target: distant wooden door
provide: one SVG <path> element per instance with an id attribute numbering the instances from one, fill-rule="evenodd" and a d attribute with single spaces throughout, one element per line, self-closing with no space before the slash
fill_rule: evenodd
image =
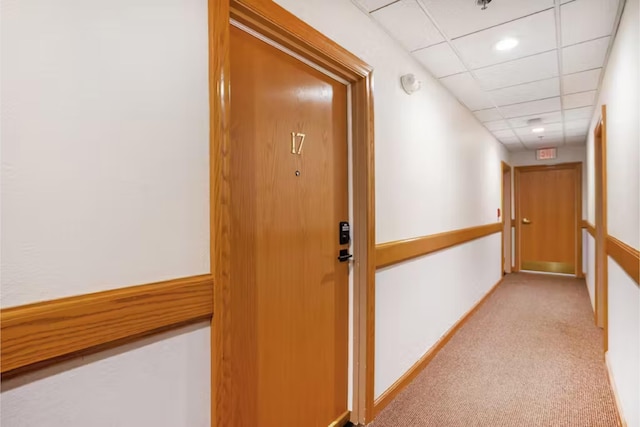
<path id="1" fill-rule="evenodd" d="M 231 27 L 231 153 L 229 178 L 231 213 L 230 223 L 231 291 L 231 379 L 234 410 L 233 427 L 328 426 L 347 411 L 348 320 L 348 263 L 338 261 L 339 250 L 349 247 L 338 242 L 339 222 L 348 220 L 347 107 L 347 87 L 324 74 L 247 33 Z"/>
<path id="2" fill-rule="evenodd" d="M 516 168 L 516 186 L 517 234 L 519 238 L 519 269 L 526 270 L 572 274 L 578 271 L 580 254 L 578 236 L 581 205 L 580 164 L 566 164 L 556 166 Z"/>

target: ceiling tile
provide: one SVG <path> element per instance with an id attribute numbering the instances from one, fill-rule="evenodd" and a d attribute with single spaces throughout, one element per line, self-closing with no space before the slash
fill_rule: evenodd
<path id="1" fill-rule="evenodd" d="M 562 78 L 563 84 L 563 94 L 567 94 L 597 89 L 601 72 L 601 68 L 586 71 L 563 76 Z"/>
<path id="2" fill-rule="evenodd" d="M 473 78 L 470 73 L 462 73 L 440 79 L 443 85 L 471 110 L 479 110 L 488 108 L 494 105 L 493 104 L 485 91 L 483 91 Z"/>
<path id="3" fill-rule="evenodd" d="M 607 36 L 611 34 L 618 7 L 618 0 L 577 0 L 561 6 L 561 33 L 563 46 L 574 44 L 604 36 Z"/>
<path id="4" fill-rule="evenodd" d="M 586 143 L 586 136 L 572 136 L 570 137 L 566 137 L 565 141 L 566 145 L 572 146 L 576 146 L 585 145 Z"/>
<path id="5" fill-rule="evenodd" d="M 519 0 L 497 1 L 490 3 L 485 11 L 481 9 L 474 0 L 423 0 L 424 4 L 443 30 L 450 38 L 454 38 L 507 22 L 545 9 L 553 7 L 553 0 Z"/>
<path id="6" fill-rule="evenodd" d="M 395 2 L 397 0 L 355 0 L 357 1 L 369 12 L 376 10 Z"/>
<path id="7" fill-rule="evenodd" d="M 484 122 L 495 121 L 503 118 L 496 108 L 491 108 L 489 109 L 485 109 L 477 111 L 474 111 L 473 114 L 482 122 Z"/>
<path id="8" fill-rule="evenodd" d="M 577 108 L 587 106 L 593 105 L 595 103 L 595 99 L 596 91 L 587 91 L 589 92 L 584 92 L 567 95 L 563 95 L 563 104 L 564 108 L 569 109 Z"/>
<path id="9" fill-rule="evenodd" d="M 416 51 L 413 53 L 414 57 L 424 65 L 437 78 L 447 76 L 466 71 L 465 67 L 451 47 L 446 42 L 440 44 Z"/>
<path id="10" fill-rule="evenodd" d="M 556 48 L 556 31 L 554 10 L 551 9 L 475 33 L 454 40 L 453 44 L 460 53 L 464 61 L 473 69 L 487 66 L 551 50 Z M 507 51 L 499 51 L 494 48 L 495 44 L 506 38 L 515 38 L 520 42 L 514 49 Z"/>
<path id="11" fill-rule="evenodd" d="M 495 137 L 499 139 L 517 138 L 515 134 L 512 130 L 508 129 L 504 130 L 501 130 L 492 132 Z"/>
<path id="12" fill-rule="evenodd" d="M 528 120 L 533 119 L 539 118 L 542 120 L 540 126 L 545 126 L 549 124 L 562 122 L 562 115 L 560 111 L 555 111 L 548 113 L 531 115 L 514 118 L 508 120 L 510 124 L 513 128 L 529 127 Z"/>
<path id="13" fill-rule="evenodd" d="M 578 137 L 576 136 L 583 137 L 587 138 L 586 137 L 588 133 L 588 128 L 587 130 L 575 129 L 566 129 L 565 132 L 565 136 L 568 137 Z"/>
<path id="14" fill-rule="evenodd" d="M 509 129 L 509 125 L 507 121 L 503 120 L 495 120 L 497 121 L 493 121 L 485 122 L 484 125 L 488 130 L 493 131 L 497 131 L 507 129 Z"/>
<path id="15" fill-rule="evenodd" d="M 537 140 L 541 136 L 546 137 L 544 136 L 560 134 L 563 132 L 563 124 L 560 122 L 556 123 L 550 124 L 541 124 L 533 126 L 528 126 L 523 128 L 519 128 L 515 129 L 516 134 L 522 138 L 528 140 Z M 542 133 L 533 133 L 531 129 L 543 127 L 545 131 Z"/>
<path id="16" fill-rule="evenodd" d="M 512 105 L 510 106 L 501 107 L 500 110 L 504 117 L 507 118 L 520 117 L 520 116 L 540 114 L 560 110 L 560 98 L 558 97 Z"/>
<path id="17" fill-rule="evenodd" d="M 553 133 L 541 137 L 535 136 L 530 137 L 526 138 L 521 138 L 523 142 L 529 147 L 534 148 L 551 147 L 561 145 L 564 141 L 564 137 L 562 133 Z"/>
<path id="18" fill-rule="evenodd" d="M 371 14 L 386 30 L 408 50 L 411 51 L 439 43 L 445 40 L 415 0 L 401 0 L 395 3 L 376 11 Z"/>
<path id="19" fill-rule="evenodd" d="M 602 38 L 579 44 L 564 48 L 562 49 L 563 73 L 566 74 L 603 67 L 605 59 L 610 37 Z"/>
<path id="20" fill-rule="evenodd" d="M 553 97 L 560 95 L 559 78 L 553 78 L 495 90 L 489 92 L 489 95 L 498 106 L 518 103 Z"/>
<path id="21" fill-rule="evenodd" d="M 554 51 L 516 60 L 509 62 L 475 70 L 474 73 L 477 77 L 485 89 L 490 90 L 554 77 L 558 75 L 557 53 Z"/>
<path id="22" fill-rule="evenodd" d="M 567 132 L 576 133 L 574 132 L 588 133 L 589 128 L 590 124 L 590 120 L 586 119 L 579 120 L 565 121 L 564 126 L 565 131 Z"/>
<path id="23" fill-rule="evenodd" d="M 564 115 L 564 119 L 567 121 L 583 119 L 591 119 L 593 114 L 593 106 L 584 107 L 572 109 L 568 109 L 567 110 L 565 106 Z"/>

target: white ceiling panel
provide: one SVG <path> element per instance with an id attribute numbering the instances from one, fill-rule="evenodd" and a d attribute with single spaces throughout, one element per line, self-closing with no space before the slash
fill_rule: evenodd
<path id="1" fill-rule="evenodd" d="M 597 89 L 599 81 L 600 75 L 602 68 L 582 72 L 566 75 L 562 77 L 563 83 L 563 94 L 569 94 Z"/>
<path id="2" fill-rule="evenodd" d="M 477 111 L 472 112 L 481 122 L 485 122 L 494 121 L 502 119 L 501 115 L 496 108 L 492 108 L 488 109 L 485 109 Z"/>
<path id="3" fill-rule="evenodd" d="M 561 6 L 561 11 L 562 45 L 566 46 L 597 38 L 611 34 L 618 7 L 618 0 L 577 0 Z"/>
<path id="4" fill-rule="evenodd" d="M 493 0 L 484 10 L 473 0 L 353 0 L 390 35 L 400 43 L 463 104 L 511 151 L 522 149 L 525 139 L 529 149 L 566 144 L 583 145 L 590 126 L 605 61 L 621 0 Z M 495 50 L 496 43 L 507 38 L 515 38 L 519 42 L 512 50 Z M 536 127 L 545 127 L 542 135 L 530 132 Z M 527 123 L 532 119 L 540 119 L 536 124 Z"/>
<path id="5" fill-rule="evenodd" d="M 502 139 L 517 138 L 515 134 L 512 130 L 508 129 L 504 130 L 501 130 L 492 132 L 494 136 L 498 139 Z"/>
<path id="6" fill-rule="evenodd" d="M 529 127 L 528 120 L 533 119 L 540 118 L 541 120 L 540 126 L 544 126 L 548 124 L 557 123 L 562 122 L 562 115 L 560 111 L 556 111 L 554 112 L 539 114 L 531 115 L 514 118 L 508 120 L 510 124 L 513 128 Z"/>
<path id="7" fill-rule="evenodd" d="M 545 9 L 553 7 L 553 0 L 519 0 L 493 1 L 486 10 L 481 10 L 474 0 L 422 0 L 427 8 L 443 30 L 451 39 L 507 22 Z"/>
<path id="8" fill-rule="evenodd" d="M 490 98 L 485 91 L 483 91 L 473 78 L 470 73 L 462 73 L 440 79 L 443 85 L 449 89 L 455 96 L 471 110 L 479 110 L 489 108 L 493 105 Z"/>
<path id="9" fill-rule="evenodd" d="M 569 121 L 577 120 L 582 119 L 591 119 L 593 112 L 593 106 L 584 107 L 572 109 L 564 109 L 564 120 Z"/>
<path id="10" fill-rule="evenodd" d="M 598 39 L 564 48 L 562 49 L 563 65 L 563 73 L 567 74 L 603 67 L 610 38 L 610 36 Z"/>
<path id="11" fill-rule="evenodd" d="M 572 137 L 567 137 L 565 140 L 566 145 L 575 146 L 584 145 L 586 142 L 586 136 L 570 136 Z"/>
<path id="12" fill-rule="evenodd" d="M 559 77 L 534 82 L 528 83 L 495 90 L 488 92 L 492 100 L 499 106 L 525 102 L 545 98 L 560 96 Z"/>
<path id="13" fill-rule="evenodd" d="M 582 119 L 580 120 L 566 121 L 564 124 L 565 131 L 572 132 L 576 132 L 587 133 L 590 125 L 590 120 L 586 119 Z"/>
<path id="14" fill-rule="evenodd" d="M 551 9 L 494 27 L 454 40 L 453 43 L 460 53 L 464 61 L 473 69 L 487 66 L 551 50 L 556 48 L 555 12 Z M 515 38 L 520 42 L 515 48 L 507 51 L 499 51 L 494 48 L 497 43 L 506 38 Z"/>
<path id="15" fill-rule="evenodd" d="M 411 51 L 439 43 L 445 40 L 415 0 L 401 0 L 397 2 L 376 11 L 371 14 L 386 30 L 408 50 Z"/>
<path id="16" fill-rule="evenodd" d="M 475 70 L 474 73 L 478 78 L 481 84 L 485 89 L 489 90 L 526 83 L 558 76 L 558 70 L 557 53 L 554 51 L 519 59 L 509 62 Z"/>
<path id="17" fill-rule="evenodd" d="M 414 57 L 426 67 L 434 76 L 438 78 L 467 71 L 465 67 L 448 43 L 441 43 L 424 49 L 413 52 Z"/>
<path id="18" fill-rule="evenodd" d="M 559 96 L 554 98 L 551 98 L 524 103 L 501 107 L 500 110 L 504 117 L 507 118 L 520 117 L 520 116 L 540 114 L 560 110 L 560 100 Z"/>
<path id="19" fill-rule="evenodd" d="M 378 9 L 379 9 L 394 2 L 398 0 L 356 0 L 369 12 L 371 12 Z"/>
<path id="20" fill-rule="evenodd" d="M 497 131 L 507 129 L 509 129 L 509 125 L 507 121 L 503 120 L 497 120 L 495 121 L 485 122 L 484 125 L 488 130 L 493 131 Z"/>
<path id="21" fill-rule="evenodd" d="M 596 91 L 587 91 L 589 92 L 584 92 L 567 95 L 563 96 L 563 104 L 564 108 L 571 109 L 593 105 L 595 103 L 595 99 Z"/>
<path id="22" fill-rule="evenodd" d="M 546 124 L 542 124 L 520 128 L 515 129 L 516 134 L 522 138 L 528 140 L 532 139 L 536 139 L 540 136 L 552 135 L 562 133 L 563 129 L 563 123 L 559 122 L 560 123 Z M 545 131 L 542 133 L 533 133 L 531 129 L 543 127 Z"/>

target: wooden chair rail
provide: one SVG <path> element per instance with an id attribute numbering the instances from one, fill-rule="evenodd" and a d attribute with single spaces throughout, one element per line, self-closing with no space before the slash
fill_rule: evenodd
<path id="1" fill-rule="evenodd" d="M 633 278 L 636 283 L 640 286 L 640 252 L 636 249 L 610 235 L 607 237 L 606 248 L 607 254 L 613 258 L 623 269 L 628 274 Z"/>
<path id="2" fill-rule="evenodd" d="M 376 267 L 380 268 L 388 266 L 454 246 L 496 233 L 501 232 L 503 227 L 502 223 L 494 223 L 485 225 L 467 228 L 405 240 L 395 241 L 377 245 L 376 248 Z"/>
<path id="3" fill-rule="evenodd" d="M 2 374 L 24 367 L 138 335 L 211 316 L 213 303 L 213 277 L 208 274 L 149 284 L 129 287 L 36 303 L 4 309 L 0 313 L 1 348 L 0 353 Z"/>

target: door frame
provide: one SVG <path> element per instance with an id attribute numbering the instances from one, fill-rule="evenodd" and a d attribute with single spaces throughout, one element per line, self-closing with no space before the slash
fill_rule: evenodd
<path id="1" fill-rule="evenodd" d="M 521 231 L 520 208 L 520 175 L 522 172 L 535 171 L 544 171 L 568 169 L 572 169 L 575 174 L 575 228 L 575 256 L 574 260 L 575 264 L 575 276 L 579 278 L 582 277 L 582 196 L 582 162 L 572 162 L 549 165 L 545 165 L 523 166 L 514 168 L 514 189 L 515 211 L 515 261 L 516 271 L 522 271 L 521 264 Z"/>
<path id="2" fill-rule="evenodd" d="M 512 186 L 510 185 L 510 190 L 508 196 L 508 201 L 505 197 L 505 187 L 504 183 L 505 179 L 505 175 L 509 174 L 509 180 L 511 180 L 511 173 L 512 169 L 510 165 L 503 161 L 501 161 L 501 210 L 502 234 L 501 253 L 502 253 L 501 264 L 502 268 L 501 275 L 506 275 L 505 254 L 505 247 L 504 243 L 505 239 L 505 231 L 509 240 L 511 239 L 512 226 L 511 209 L 509 209 L 509 218 L 504 217 L 507 210 L 505 208 L 507 203 L 512 204 Z M 510 255 L 509 262 L 509 270 L 512 271 L 511 265 L 513 262 Z"/>
<path id="3" fill-rule="evenodd" d="M 235 20 L 349 82 L 351 90 L 352 162 L 353 191 L 349 196 L 353 202 L 354 233 L 353 238 L 354 261 L 353 266 L 353 401 L 350 420 L 356 423 L 369 422 L 373 417 L 374 387 L 375 244 L 373 68 L 275 3 L 263 0 L 208 0 L 209 46 L 210 146 L 210 262 L 214 280 L 211 332 L 211 425 L 215 427 L 234 427 L 233 383 L 228 362 L 230 356 L 230 290 L 231 284 L 229 260 L 231 243 L 229 235 L 230 214 L 229 209 L 230 191 L 229 178 L 230 128 L 230 19 Z"/>
<path id="4" fill-rule="evenodd" d="M 603 329 L 603 346 L 605 353 L 608 349 L 608 257 L 606 247 L 606 242 L 608 234 L 607 215 L 607 195 L 606 120 L 606 105 L 601 106 L 601 118 L 594 130 L 594 168 L 595 180 L 594 184 L 595 202 L 595 287 L 595 313 L 596 325 Z"/>

